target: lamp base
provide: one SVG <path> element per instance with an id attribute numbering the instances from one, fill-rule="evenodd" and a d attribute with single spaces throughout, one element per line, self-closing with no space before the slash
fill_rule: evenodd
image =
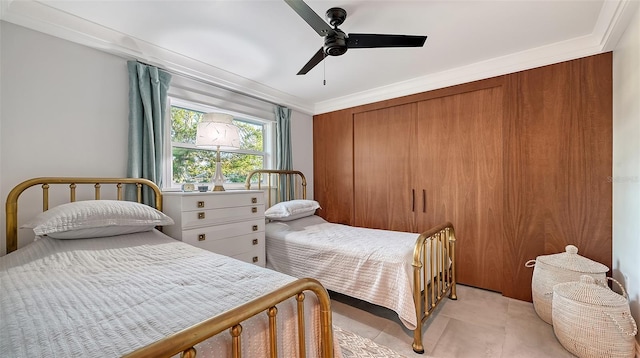
<path id="1" fill-rule="evenodd" d="M 216 164 L 216 168 L 213 181 L 214 187 L 211 191 L 225 191 L 223 184 L 225 180 L 222 171 L 220 159 L 220 152 L 219 147 L 218 145 L 217 151 Z"/>

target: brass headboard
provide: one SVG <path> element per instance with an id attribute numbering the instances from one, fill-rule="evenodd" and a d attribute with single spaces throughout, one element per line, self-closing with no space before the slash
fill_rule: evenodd
<path id="1" fill-rule="evenodd" d="M 305 176 L 302 172 L 293 170 L 272 170 L 262 169 L 250 172 L 245 182 L 245 187 L 247 190 L 252 189 L 265 190 L 267 194 L 267 208 L 279 202 L 296 199 L 306 199 L 306 188 L 307 184 Z"/>
<path id="2" fill-rule="evenodd" d="M 100 200 L 101 196 L 101 188 L 102 184 L 115 184 L 117 191 L 117 200 L 123 200 L 123 195 L 124 184 L 135 184 L 137 189 L 137 202 L 142 202 L 142 189 L 144 184 L 153 190 L 155 198 L 155 209 L 162 211 L 162 193 L 158 186 L 150 180 L 139 178 L 86 178 L 64 177 L 40 177 L 27 180 L 15 186 L 10 192 L 7 197 L 6 204 L 6 246 L 7 254 L 18 249 L 17 221 L 18 205 L 18 198 L 25 190 L 33 186 L 42 185 L 42 208 L 44 212 L 49 209 L 49 189 L 51 184 L 69 184 L 70 202 L 76 201 L 76 189 L 78 184 L 92 184 L 94 187 L 94 196 L 96 200 Z"/>

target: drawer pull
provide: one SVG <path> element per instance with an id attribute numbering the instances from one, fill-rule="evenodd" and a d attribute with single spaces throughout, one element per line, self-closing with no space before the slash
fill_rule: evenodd
<path id="1" fill-rule="evenodd" d="M 252 228 L 253 231 L 258 231 L 258 225 L 253 225 Z"/>
<path id="2" fill-rule="evenodd" d="M 198 241 L 205 241 L 206 239 L 206 234 L 199 234 L 198 237 Z"/>
<path id="3" fill-rule="evenodd" d="M 259 262 L 257 261 L 259 260 L 257 256 L 254 256 L 252 259 L 253 263 Z"/>
<path id="4" fill-rule="evenodd" d="M 200 208 L 204 208 L 205 206 L 205 205 L 204 201 L 198 201 L 197 203 L 197 207 Z"/>
<path id="5" fill-rule="evenodd" d="M 251 212 L 253 213 L 257 213 L 258 210 L 257 207 L 252 207 Z"/>
<path id="6" fill-rule="evenodd" d="M 205 217 L 205 213 L 203 212 L 198 212 L 198 219 L 204 219 Z"/>
<path id="7" fill-rule="evenodd" d="M 257 199 L 256 197 L 252 197 L 251 199 L 251 203 L 255 204 L 257 203 Z"/>
<path id="8" fill-rule="evenodd" d="M 253 239 L 252 242 L 253 245 L 258 245 L 258 239 Z"/>

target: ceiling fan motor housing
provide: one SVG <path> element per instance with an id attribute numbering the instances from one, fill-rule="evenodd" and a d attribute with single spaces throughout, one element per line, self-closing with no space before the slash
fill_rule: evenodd
<path id="1" fill-rule="evenodd" d="M 326 35 L 324 41 L 324 51 L 326 55 L 331 56 L 338 56 L 342 55 L 347 52 L 347 36 L 344 32 L 339 29 L 335 28 L 332 32 Z"/>

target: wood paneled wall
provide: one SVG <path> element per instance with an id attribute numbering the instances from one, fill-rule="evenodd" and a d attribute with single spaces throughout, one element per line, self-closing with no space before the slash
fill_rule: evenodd
<path id="1" fill-rule="evenodd" d="M 505 200 L 503 245 L 505 270 L 503 292 L 505 296 L 531 301 L 530 289 L 532 270 L 523 266 L 524 261 L 546 254 L 563 252 L 568 244 L 577 245 L 580 254 L 611 267 L 612 253 L 612 187 L 609 179 L 612 173 L 612 55 L 609 53 L 516 73 L 508 76 L 507 91 L 507 114 L 504 124 L 504 152 Z"/>
<path id="2" fill-rule="evenodd" d="M 352 112 L 348 109 L 315 116 L 313 121 L 314 141 L 314 150 L 313 154 L 314 164 L 314 197 L 321 205 L 318 214 L 330 222 L 340 223 L 349 225 L 353 223 L 354 210 L 353 203 L 353 131 Z"/>
<path id="3" fill-rule="evenodd" d="M 503 107 L 495 115 L 495 120 L 503 129 L 491 132 L 500 134 L 492 136 L 478 134 L 473 142 L 459 132 L 451 138 L 451 145 L 467 146 L 484 156 L 483 168 L 476 168 L 474 174 L 455 179 L 461 184 L 449 186 L 451 192 L 463 187 L 466 180 L 475 180 L 479 186 L 485 181 L 497 186 L 478 195 L 467 190 L 455 199 L 460 206 L 476 206 L 476 212 L 491 211 L 495 220 L 467 228 L 469 211 L 456 216 L 454 208 L 436 208 L 435 217 L 442 219 L 456 217 L 466 236 L 492 238 L 488 244 L 468 245 L 465 252 L 459 252 L 459 257 L 475 258 L 459 261 L 461 276 L 465 276 L 479 287 L 500 291 L 506 296 L 531 301 L 531 280 L 532 270 L 524 267 L 525 262 L 540 255 L 561 252 L 568 243 L 578 246 L 580 254 L 611 267 L 612 188 L 610 180 L 612 164 L 612 53 L 598 55 L 465 84 L 314 116 L 314 195 L 324 209 L 318 213 L 330 221 L 353 225 L 368 215 L 356 207 L 359 183 L 353 170 L 366 171 L 366 163 L 354 163 L 354 151 L 365 150 L 354 142 L 378 135 L 366 132 L 366 118 L 378 116 L 383 113 L 390 118 L 407 115 L 406 111 L 391 110 L 365 114 L 372 111 L 401 106 L 421 114 L 419 102 L 440 98 L 442 108 L 432 107 L 431 112 L 447 116 L 446 106 L 458 95 L 493 87 L 502 92 L 502 101 L 494 102 Z M 474 158 L 460 155 L 459 162 L 451 161 L 446 169 L 450 173 L 469 170 L 465 163 Z M 373 146 L 371 160 L 376 160 L 375 150 L 382 152 L 389 149 Z M 384 165 L 369 175 L 384 175 Z M 481 202 L 465 202 L 465 194 L 467 199 L 475 195 Z M 476 112 L 475 104 L 469 103 L 468 112 Z M 444 156 L 443 148 L 430 149 Z M 495 204 L 496 197 L 502 202 L 499 206 Z M 465 261 L 475 263 L 465 267 Z"/>

